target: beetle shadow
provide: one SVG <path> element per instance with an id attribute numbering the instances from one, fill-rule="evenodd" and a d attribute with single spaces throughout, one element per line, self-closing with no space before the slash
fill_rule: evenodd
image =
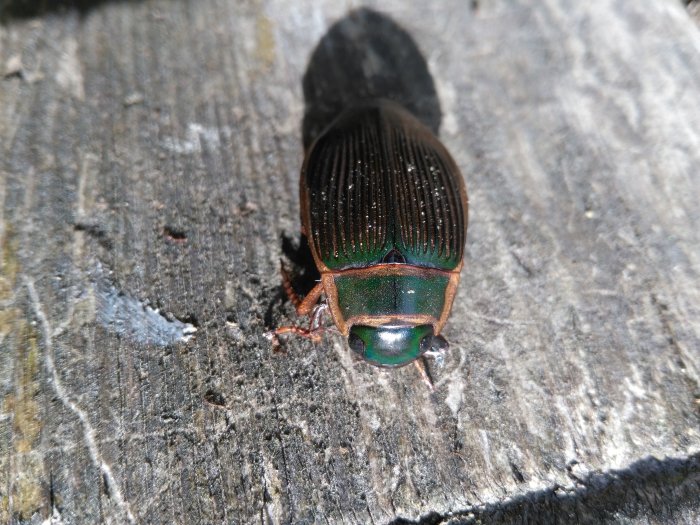
<path id="1" fill-rule="evenodd" d="M 52 13 L 67 13 L 75 10 L 81 17 L 85 15 L 94 8 L 107 3 L 118 3 L 137 2 L 141 0 L 5 0 L 0 3 L 0 24 L 5 24 L 14 19 L 27 19 L 46 15 Z"/>
<path id="2" fill-rule="evenodd" d="M 360 8 L 350 12 L 334 24 L 321 39 L 311 55 L 302 83 L 305 102 L 305 112 L 302 127 L 304 149 L 307 150 L 320 133 L 344 110 L 364 100 L 381 98 L 395 101 L 411 112 L 437 135 L 441 120 L 441 110 L 433 79 L 429 72 L 427 63 L 415 42 L 408 32 L 386 15 L 367 8 Z"/>
<path id="3" fill-rule="evenodd" d="M 306 236 L 301 233 L 297 238 L 286 235 L 282 235 L 282 252 L 294 267 L 286 270 L 292 270 L 291 274 L 294 291 L 301 296 L 306 295 L 317 283 L 320 279 L 320 274 L 316 267 Z"/>
<path id="4" fill-rule="evenodd" d="M 373 99 L 387 99 L 395 101 L 411 112 L 437 135 L 441 121 L 441 110 L 434 82 L 422 53 L 410 34 L 388 16 L 367 8 L 362 8 L 351 11 L 331 26 L 312 52 L 302 83 L 305 102 L 305 110 L 302 125 L 303 144 L 305 152 L 322 131 L 344 110 L 363 101 Z M 294 266 L 294 290 L 302 295 L 313 288 L 320 276 L 316 268 L 305 236 L 301 235 L 296 238 L 282 236 L 282 252 Z"/>

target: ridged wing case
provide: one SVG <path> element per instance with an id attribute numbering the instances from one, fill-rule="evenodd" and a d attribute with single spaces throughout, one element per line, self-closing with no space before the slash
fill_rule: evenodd
<path id="1" fill-rule="evenodd" d="M 413 266 L 452 270 L 460 266 L 463 257 L 467 227 L 467 197 L 463 178 L 451 156 L 431 131 L 398 105 L 387 101 L 377 101 L 356 107 L 340 115 L 309 149 L 302 171 L 301 187 L 302 220 L 314 258 L 321 271 L 337 271 L 352 268 L 364 268 L 383 263 L 405 263 Z"/>

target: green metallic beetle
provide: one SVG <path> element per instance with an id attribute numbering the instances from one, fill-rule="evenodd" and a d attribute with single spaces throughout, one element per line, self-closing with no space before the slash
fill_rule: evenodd
<path id="1" fill-rule="evenodd" d="M 440 334 L 447 320 L 458 286 L 466 241 L 468 202 L 464 181 L 454 161 L 446 149 L 427 127 L 396 103 L 381 100 L 368 102 L 345 111 L 321 134 L 308 150 L 301 172 L 300 193 L 302 226 L 321 277 L 320 281 L 303 300 L 296 297 L 285 274 L 285 288 L 301 315 L 312 315 L 310 329 L 289 326 L 278 328 L 274 334 L 295 333 L 318 341 L 323 329 L 318 320 L 324 311 L 329 311 L 335 325 L 357 355 L 372 364 L 383 367 L 399 367 L 415 361 L 426 352 L 444 350 L 449 345 Z M 327 300 L 317 305 L 323 294 Z"/>

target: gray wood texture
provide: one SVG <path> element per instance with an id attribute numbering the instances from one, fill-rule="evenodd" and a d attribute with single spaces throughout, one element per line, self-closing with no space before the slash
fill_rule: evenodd
<path id="1" fill-rule="evenodd" d="M 453 344 L 442 367 L 431 367 L 437 390 L 431 394 L 411 367 L 387 372 L 353 360 L 342 338 L 327 336 L 321 344 L 286 339 L 284 353 L 274 353 L 264 333 L 275 325 L 301 322 L 281 296 L 279 260 L 299 235 L 298 171 L 302 160 L 303 79 L 311 54 L 331 26 L 360 4 L 327 0 L 82 2 L 82 8 L 33 12 L 24 1 L 5 7 L 0 37 L 0 523 L 668 523 L 699 523 L 700 511 L 700 32 L 680 2 L 671 0 L 571 2 L 567 0 L 368 2 L 407 31 L 425 58 L 441 105 L 441 137 L 464 173 L 471 198 L 466 267 L 446 335 Z"/>

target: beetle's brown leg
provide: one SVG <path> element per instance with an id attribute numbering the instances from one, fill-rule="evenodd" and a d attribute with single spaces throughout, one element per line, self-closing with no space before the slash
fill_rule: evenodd
<path id="1" fill-rule="evenodd" d="M 315 308 L 324 290 L 323 284 L 319 281 L 314 287 L 296 307 L 297 315 L 314 315 L 316 312 Z M 327 311 L 327 304 L 323 309 L 323 311 Z"/>
<path id="2" fill-rule="evenodd" d="M 315 306 L 310 314 L 311 318 L 309 329 L 297 326 L 285 326 L 277 328 L 273 333 L 276 335 L 291 333 L 310 339 L 315 342 L 320 342 L 321 336 L 326 329 L 326 327 L 321 326 L 321 317 L 328 312 L 328 306 L 326 303 L 322 303 Z"/>
<path id="3" fill-rule="evenodd" d="M 297 308 L 302 302 L 302 300 L 296 292 L 294 291 L 290 276 L 284 265 L 283 261 L 280 259 L 280 264 L 282 279 L 283 288 L 290 302 Z"/>
<path id="4" fill-rule="evenodd" d="M 431 392 L 434 392 L 435 390 L 433 382 L 428 372 L 425 359 L 422 356 L 415 360 L 414 363 L 420 374 L 423 381 L 427 386 Z"/>
<path id="5" fill-rule="evenodd" d="M 280 345 L 277 335 L 290 334 L 294 334 L 311 340 L 316 343 L 320 342 L 323 332 L 328 329 L 321 325 L 321 319 L 323 315 L 328 313 L 328 306 L 325 302 L 314 306 L 310 314 L 311 319 L 309 329 L 298 326 L 285 326 L 279 327 L 275 330 L 266 334 L 272 343 L 274 348 L 278 348 Z M 303 300 L 305 303 L 309 296 Z M 318 286 L 313 289 L 316 290 Z M 314 300 L 317 301 L 318 297 Z"/>
<path id="6" fill-rule="evenodd" d="M 319 300 L 323 292 L 323 288 L 322 283 L 318 283 L 303 299 L 294 291 L 290 277 L 282 261 L 280 261 L 283 286 L 285 292 L 290 302 L 294 305 L 298 315 L 308 315 Z"/>
<path id="7" fill-rule="evenodd" d="M 323 332 L 323 328 L 309 329 L 298 326 L 293 326 L 288 326 L 279 327 L 274 331 L 269 333 L 268 338 L 275 343 L 279 344 L 278 335 L 291 334 L 295 334 L 295 335 L 310 339 L 317 344 L 321 339 L 321 332 Z"/>

